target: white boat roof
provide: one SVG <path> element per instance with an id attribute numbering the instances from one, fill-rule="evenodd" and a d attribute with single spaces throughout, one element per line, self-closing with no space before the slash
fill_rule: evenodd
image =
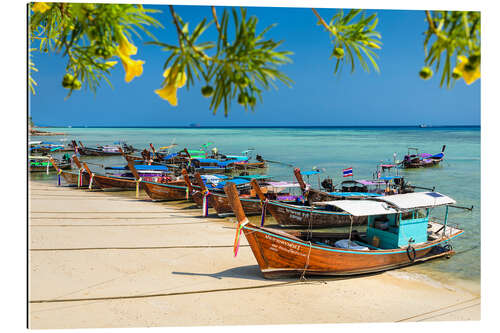
<path id="1" fill-rule="evenodd" d="M 412 193 L 375 197 L 370 197 L 363 200 L 335 200 L 331 201 L 315 202 L 314 205 L 320 206 L 329 205 L 337 207 L 346 212 L 354 216 L 362 216 L 377 215 L 392 214 L 411 209 L 433 207 L 452 204 L 456 204 L 455 200 L 445 195 L 435 192 L 417 192 Z"/>
<path id="2" fill-rule="evenodd" d="M 385 196 L 376 198 L 377 201 L 384 201 L 397 208 L 403 210 L 418 208 L 423 208 L 440 206 L 444 205 L 455 204 L 456 202 L 455 200 L 445 195 L 441 194 L 437 192 L 415 192 L 413 193 L 401 194 Z"/>
<path id="3" fill-rule="evenodd" d="M 354 216 L 362 216 L 377 215 L 394 214 L 399 212 L 395 209 L 386 204 L 388 203 L 369 200 L 335 200 L 333 201 L 315 202 L 314 205 L 329 205 L 337 207 L 346 212 Z"/>

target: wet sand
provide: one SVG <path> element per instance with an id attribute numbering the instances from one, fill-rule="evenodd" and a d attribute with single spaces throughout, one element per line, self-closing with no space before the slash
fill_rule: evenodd
<path id="1" fill-rule="evenodd" d="M 265 280 L 261 275 L 255 259 L 244 238 L 237 258 L 233 257 L 232 251 L 235 229 L 233 219 L 202 218 L 200 209 L 192 209 L 190 203 L 157 203 L 149 201 L 143 193 L 138 201 L 131 193 L 92 191 L 58 186 L 44 182 L 30 181 L 29 279 L 29 319 L 31 328 L 77 328 L 276 324 L 476 320 L 480 319 L 480 300 L 479 288 L 465 288 L 456 284 L 450 285 L 420 275 L 397 270 L 365 276 L 344 278 L 312 278 L 302 282 L 295 279 Z"/>

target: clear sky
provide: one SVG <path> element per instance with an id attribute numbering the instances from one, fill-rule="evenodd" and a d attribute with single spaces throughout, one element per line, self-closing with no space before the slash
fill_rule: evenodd
<path id="1" fill-rule="evenodd" d="M 234 101 L 227 119 L 220 108 L 215 117 L 209 109 L 210 100 L 201 95 L 200 90 L 204 83 L 199 82 L 188 91 L 185 87 L 178 90 L 179 106 L 173 107 L 153 92 L 162 84 L 163 63 L 169 55 L 157 46 L 142 44 L 150 38 L 132 40 L 140 51 L 132 58 L 146 60 L 143 74 L 129 83 L 125 83 L 123 67 L 118 63 L 112 73 L 113 90 L 104 81 L 95 95 L 89 90 L 75 91 L 69 99 L 65 100 L 67 92 L 61 85 L 66 62 L 61 55 L 46 55 L 35 53 L 33 59 L 39 71 L 34 76 L 38 84 L 35 96 L 30 96 L 30 111 L 35 124 L 61 126 L 184 126 L 197 122 L 203 126 L 315 126 L 355 126 L 414 125 L 423 123 L 431 125 L 480 125 L 480 79 L 469 87 L 460 79 L 452 89 L 439 88 L 440 75 L 426 81 L 419 78 L 418 72 L 424 63 L 423 34 L 426 28 L 424 11 L 392 10 L 377 10 L 379 21 L 377 29 L 382 35 L 382 49 L 378 51 L 381 73 L 365 73 L 359 65 L 353 75 L 347 66 L 337 77 L 333 73 L 335 62 L 329 58 L 332 48 L 329 35 L 325 32 L 309 8 L 274 8 L 250 7 L 247 14 L 259 17 L 258 32 L 274 22 L 279 24 L 265 35 L 276 40 L 284 40 L 281 50 L 293 51 L 292 63 L 279 67 L 295 82 L 291 88 L 279 83 L 278 90 L 271 89 L 263 94 L 263 104 L 258 104 L 254 112 L 247 111 Z M 161 42 L 176 44 L 177 38 L 167 6 L 145 6 L 162 10 L 161 14 L 153 14 L 166 28 L 151 30 Z M 191 30 L 204 17 L 211 18 L 210 8 L 203 6 L 174 6 L 184 21 L 189 21 Z M 319 13 L 329 22 L 336 9 L 319 9 Z M 213 25 L 205 34 L 203 40 L 216 40 L 216 31 Z"/>

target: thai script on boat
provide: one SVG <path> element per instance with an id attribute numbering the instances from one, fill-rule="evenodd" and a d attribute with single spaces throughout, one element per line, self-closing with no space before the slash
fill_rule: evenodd
<path id="1" fill-rule="evenodd" d="M 270 250 L 277 252 L 279 250 L 287 252 L 296 255 L 305 257 L 305 254 L 299 252 L 300 248 L 300 245 L 296 244 L 286 241 L 267 235 L 265 235 L 265 238 L 271 241 L 272 243 L 270 247 Z"/>

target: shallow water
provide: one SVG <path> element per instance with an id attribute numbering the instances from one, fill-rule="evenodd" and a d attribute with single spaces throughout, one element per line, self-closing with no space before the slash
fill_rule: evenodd
<path id="1" fill-rule="evenodd" d="M 197 149 L 206 142 L 213 142 L 220 152 L 236 154 L 253 147 L 264 159 L 282 163 L 270 163 L 268 174 L 280 180 L 294 180 L 291 164 L 306 171 L 316 167 L 324 170 L 323 175 L 333 177 L 335 185 L 343 181 L 342 168 L 352 167 L 355 179 L 371 179 L 378 163 L 393 163 L 393 153 L 397 153 L 396 159 L 401 160 L 409 147 L 417 147 L 421 152 L 440 153 L 442 145 L 446 145 L 445 158 L 441 165 L 433 168 L 401 170 L 401 174 L 413 185 L 432 188 L 455 199 L 458 206 L 474 207 L 472 211 L 450 208 L 449 223 L 458 225 L 466 231 L 452 243 L 458 254 L 450 259 L 437 260 L 403 269 L 408 272 L 423 273 L 445 281 L 448 277 L 479 282 L 480 274 L 480 127 L 412 128 L 408 127 L 364 128 L 55 128 L 49 130 L 67 133 L 67 137 L 31 137 L 32 140 L 54 141 L 75 139 L 80 140 L 86 145 L 109 144 L 121 140 L 141 149 L 152 143 L 156 148 L 174 143 L 179 144 L 178 149 L 188 148 Z M 90 157 L 85 159 L 93 169 L 100 170 L 100 165 L 124 165 L 123 157 L 113 157 Z M 31 177 L 54 181 L 55 173 L 48 176 L 43 173 Z M 442 211 L 435 209 L 434 216 L 443 217 Z M 310 183 L 317 186 L 317 178 L 310 178 Z"/>

